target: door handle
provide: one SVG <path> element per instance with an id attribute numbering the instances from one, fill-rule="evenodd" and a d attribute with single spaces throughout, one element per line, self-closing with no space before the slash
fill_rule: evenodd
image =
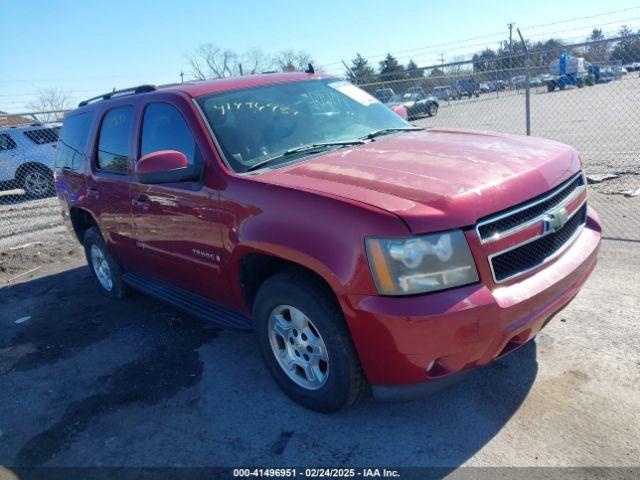
<path id="1" fill-rule="evenodd" d="M 143 195 L 142 195 L 137 198 L 133 198 L 131 202 L 133 206 L 146 207 L 148 208 L 150 202 L 149 198 Z"/>
<path id="2" fill-rule="evenodd" d="M 96 198 L 98 198 L 99 194 L 99 190 L 97 188 L 93 187 L 88 187 L 87 190 L 87 195 Z"/>

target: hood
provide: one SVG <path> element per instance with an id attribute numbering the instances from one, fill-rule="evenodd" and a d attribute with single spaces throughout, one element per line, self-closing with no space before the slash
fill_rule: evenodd
<path id="1" fill-rule="evenodd" d="M 398 215 L 414 233 L 443 230 L 474 225 L 478 219 L 525 201 L 543 193 L 564 181 L 580 169 L 580 160 L 575 150 L 568 146 L 553 141 L 523 136 L 458 130 L 434 130 L 406 132 L 379 138 L 370 143 L 325 154 L 263 174 L 260 179 L 285 186 L 338 196 L 377 207 Z"/>

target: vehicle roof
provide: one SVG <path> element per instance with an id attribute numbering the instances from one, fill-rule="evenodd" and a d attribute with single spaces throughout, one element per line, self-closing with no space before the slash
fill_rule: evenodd
<path id="1" fill-rule="evenodd" d="M 15 131 L 29 130 L 38 129 L 46 129 L 61 128 L 61 122 L 53 122 L 44 124 L 40 123 L 28 124 L 12 125 L 4 126 L 0 126 L 0 132 Z"/>
<path id="2" fill-rule="evenodd" d="M 291 82 L 295 81 L 314 80 L 329 78 L 336 78 L 332 76 L 320 74 L 311 74 L 300 72 L 288 72 L 284 73 L 277 73 L 261 74 L 237 77 L 196 81 L 157 86 L 143 86 L 144 90 L 140 92 L 145 94 L 152 95 L 158 92 L 173 92 L 186 94 L 194 98 L 209 94 L 271 84 Z M 110 98 L 101 99 L 97 97 L 90 99 L 91 103 L 81 104 L 80 108 L 91 105 L 98 105 L 115 100 L 134 95 L 135 87 L 129 90 L 121 91 L 124 93 L 117 92 Z M 92 100 L 99 100 L 96 103 Z M 105 95 L 109 95 L 108 91 Z"/>

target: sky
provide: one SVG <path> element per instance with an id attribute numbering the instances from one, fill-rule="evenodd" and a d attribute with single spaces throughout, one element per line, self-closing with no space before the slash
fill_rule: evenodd
<path id="1" fill-rule="evenodd" d="M 550 37 L 583 40 L 596 25 L 612 35 L 623 23 L 640 30 L 640 0 L 589 0 L 535 1 L 459 0 L 455 1 L 399 0 L 390 1 L 360 0 L 341 1 L 227 0 L 138 0 L 74 0 L 0 0 L 0 110 L 11 112 L 25 111 L 29 102 L 37 97 L 39 89 L 57 87 L 69 93 L 74 105 L 80 100 L 118 88 L 147 83 L 161 84 L 179 81 L 182 70 L 189 79 L 190 71 L 186 56 L 201 44 L 208 42 L 240 52 L 257 47 L 268 53 L 286 49 L 305 50 L 329 73 L 344 74 L 341 59 L 348 63 L 359 52 L 375 65 L 388 52 L 396 53 L 402 64 L 413 58 L 421 67 L 438 63 L 442 52 L 445 61 L 452 61 L 488 46 L 494 48 L 507 37 L 507 24 L 513 21 L 527 39 L 542 40 Z"/>

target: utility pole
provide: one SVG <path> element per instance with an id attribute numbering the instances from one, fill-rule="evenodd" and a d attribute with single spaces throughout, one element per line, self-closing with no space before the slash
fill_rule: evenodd
<path id="1" fill-rule="evenodd" d="M 530 91 L 530 53 L 527 45 L 521 33 L 519 27 L 517 30 L 523 48 L 525 52 L 525 109 L 526 129 L 526 133 L 529 137 L 531 134 L 531 124 Z"/>
<path id="2" fill-rule="evenodd" d="M 513 60 L 512 57 L 513 53 L 512 36 L 512 32 L 514 24 L 515 23 L 512 22 L 508 23 L 509 33 L 509 65 L 510 73 L 511 75 L 512 65 Z"/>
<path id="3" fill-rule="evenodd" d="M 181 83 L 184 83 L 184 73 L 182 70 L 180 73 L 181 81 Z"/>
<path id="4" fill-rule="evenodd" d="M 441 67 L 444 63 L 444 53 L 441 53 L 439 55 L 440 57 Z"/>

